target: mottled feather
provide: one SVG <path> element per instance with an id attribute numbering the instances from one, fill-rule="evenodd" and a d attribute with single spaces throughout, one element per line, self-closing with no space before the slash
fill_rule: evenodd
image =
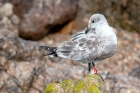
<path id="1" fill-rule="evenodd" d="M 107 43 L 112 41 L 113 40 L 106 38 L 102 39 L 102 38 L 94 33 L 93 33 L 95 29 L 91 29 L 87 32 L 89 33 L 80 32 L 80 35 L 78 32 L 76 35 L 75 34 L 71 40 L 66 42 L 62 45 L 58 47 L 57 52 L 58 56 L 72 59 L 73 60 L 79 60 L 85 63 L 88 63 L 89 62 L 101 60 L 109 57 L 113 55 L 116 51 L 116 44 Z M 65 52 L 65 53 L 62 52 L 66 51 Z M 69 45 L 67 44 L 70 43 Z"/>

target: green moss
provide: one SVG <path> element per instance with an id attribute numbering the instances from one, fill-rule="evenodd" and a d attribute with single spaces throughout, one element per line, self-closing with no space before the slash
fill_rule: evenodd
<path id="1" fill-rule="evenodd" d="M 73 91 L 77 93 L 79 93 L 84 90 L 82 89 L 85 89 L 85 82 L 84 82 L 80 80 L 75 82 L 75 86 L 73 87 Z"/>
<path id="2" fill-rule="evenodd" d="M 86 87 L 88 93 L 101 93 L 101 92 L 98 87 L 93 84 L 90 85 Z"/>
<path id="3" fill-rule="evenodd" d="M 62 88 L 63 88 L 65 93 L 71 93 L 72 91 L 73 85 L 73 81 L 71 80 L 65 80 L 60 83 L 60 84 Z"/>
<path id="4" fill-rule="evenodd" d="M 57 90 L 58 83 L 51 83 L 53 84 L 49 84 L 45 90 L 45 93 L 52 93 L 53 90 L 53 93 L 57 92 L 55 93 L 57 93 L 58 89 Z"/>
<path id="5" fill-rule="evenodd" d="M 91 74 L 93 75 L 89 75 L 87 76 L 83 79 L 76 81 L 69 80 L 65 80 L 59 83 L 55 83 L 48 85 L 46 89 L 45 88 L 45 93 L 108 93 L 110 92 L 106 90 L 105 82 L 104 81 L 100 75 L 96 74 Z"/>
<path id="6" fill-rule="evenodd" d="M 87 76 L 82 80 L 84 80 L 87 86 L 86 87 L 86 88 L 88 92 L 89 93 L 103 93 L 101 92 L 102 90 L 100 89 L 106 85 L 105 84 L 102 78 L 103 77 L 101 77 L 97 74 L 92 74 Z M 104 86 L 99 86 L 101 85 L 103 85 Z M 98 83 L 99 82 L 101 83 Z M 103 88 L 103 89 L 104 89 L 105 88 Z M 99 84 L 100 84 L 100 85 L 99 85 Z M 101 88 L 100 88 L 100 87 L 101 87 Z"/>
<path id="7" fill-rule="evenodd" d="M 87 84 L 93 84 L 97 87 L 98 87 L 99 90 L 102 91 L 106 89 L 105 83 L 103 79 L 100 75 L 96 74 L 93 74 L 89 75 L 83 79 L 85 80 Z"/>

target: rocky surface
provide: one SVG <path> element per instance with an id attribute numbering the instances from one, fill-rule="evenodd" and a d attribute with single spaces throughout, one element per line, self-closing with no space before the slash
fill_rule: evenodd
<path id="1" fill-rule="evenodd" d="M 32 91 L 36 88 L 39 92 L 43 90 L 46 85 L 52 82 L 60 81 L 64 79 L 79 79 L 86 75 L 86 68 L 85 66 L 81 66 L 78 64 L 73 65 L 70 61 L 65 60 L 61 59 L 54 59 L 56 60 L 45 58 L 46 57 L 42 57 L 41 58 L 42 54 L 41 55 L 37 49 L 36 51 L 37 42 L 31 41 L 26 41 L 18 37 L 18 36 L 11 32 L 7 30 L 0 30 L 0 56 L 0 71 L 1 77 L 0 82 L 1 88 L 0 92 L 4 92 L 5 93 L 7 90 L 8 89 L 8 91 L 12 91 L 15 93 L 17 93 L 17 91 L 21 91 L 25 93 L 27 93 L 27 91 Z M 10 87 L 12 87 L 13 88 L 8 88 Z M 11 83 L 6 83 L 9 82 Z"/>
<path id="2" fill-rule="evenodd" d="M 16 16 L 13 12 L 13 8 L 14 6 L 10 3 L 2 4 L 0 1 L 0 29 L 5 29 L 10 30 L 16 34 L 18 35 L 18 27 L 20 20 L 18 17 L 19 16 Z"/>
<path id="3" fill-rule="evenodd" d="M 0 61 L 0 92 L 3 93 L 7 93 L 10 91 L 14 93 L 33 93 L 31 92 L 37 93 L 41 93 L 47 85 L 53 82 L 61 82 L 59 81 L 70 79 L 75 80 L 80 79 L 87 75 L 87 65 L 80 64 L 80 63 L 65 59 L 57 58 L 53 58 L 41 57 L 41 54 L 37 51 L 35 47 L 39 44 L 43 45 L 47 44 L 52 45 L 56 45 L 61 42 L 67 39 L 68 39 L 69 35 L 63 35 L 60 33 L 50 34 L 47 39 L 47 37 L 37 43 L 38 42 L 32 41 L 27 41 L 23 40 L 10 32 L 4 30 L 2 31 L 1 29 L 1 40 L 5 43 L 1 43 L 0 54 L 1 52 Z M 136 33 L 131 33 L 121 30 L 122 31 L 118 31 L 118 50 L 116 54 L 111 58 L 105 60 L 101 62 L 96 64 L 100 74 L 105 80 L 107 87 L 107 89 L 114 93 L 121 93 L 128 92 L 139 93 L 140 85 L 139 87 L 140 80 L 138 75 L 139 71 L 135 69 L 140 67 L 139 66 L 140 62 L 139 59 L 140 51 L 139 35 Z M 59 39 L 54 38 L 54 37 L 58 37 L 59 35 Z M 5 34 L 8 33 L 8 35 Z M 29 42 L 31 43 L 26 43 Z"/>
<path id="4" fill-rule="evenodd" d="M 82 79 L 76 81 L 70 80 L 66 80 L 59 83 L 55 83 L 49 84 L 46 88 L 43 93 L 110 93 L 108 92 L 110 91 L 106 90 L 106 86 L 104 81 L 102 77 L 100 75 L 96 74 L 91 74 Z"/>
<path id="5" fill-rule="evenodd" d="M 1 57 L 6 57 L 4 58 L 9 59 L 24 60 L 29 60 L 33 58 L 34 57 L 36 57 L 32 55 L 35 54 L 32 52 L 36 52 L 33 50 L 37 49 L 35 47 L 35 42 L 30 43 L 21 39 L 15 34 L 11 31 L 9 30 L 0 30 L 0 50 L 1 48 L 0 53 Z M 30 48 L 30 53 L 29 51 Z"/>
<path id="6" fill-rule="evenodd" d="M 17 17 L 11 10 L 13 9 L 13 5 L 9 3 L 4 4 L 0 4 L 0 24 L 2 24 L 0 28 L 0 93 L 41 93 L 45 88 L 48 84 L 61 81 L 70 79 L 73 80 L 77 80 L 81 79 L 87 75 L 87 65 L 78 62 L 60 58 L 54 58 L 42 57 L 43 54 L 46 54 L 45 51 L 43 52 L 38 51 L 36 48 L 37 45 L 46 45 L 55 46 L 68 39 L 69 39 L 71 34 L 75 33 L 80 30 L 86 28 L 88 20 L 91 15 L 92 14 L 86 13 L 87 5 L 86 7 L 82 6 L 86 3 L 82 2 L 79 2 L 79 10 L 82 10 L 78 14 L 76 19 L 68 24 L 59 32 L 51 33 L 46 36 L 40 40 L 36 41 L 25 40 L 19 37 L 18 32 L 18 26 L 22 16 Z M 107 86 L 107 89 L 112 93 L 128 93 L 126 92 L 135 93 L 140 93 L 140 78 L 139 74 L 140 70 L 139 71 L 140 65 L 140 35 L 135 32 L 130 32 L 116 28 L 117 29 L 118 45 L 118 50 L 116 54 L 112 57 L 96 64 L 100 75 L 103 76 Z M 13 2 L 20 2 L 20 0 L 11 0 Z M 119 21 L 115 24 L 118 24 L 125 21 L 121 21 L 117 20 Z M 5 12 L 6 8 L 9 12 Z M 3 0 L 8 2 L 9 0 Z M 2 21 L 6 19 L 7 21 Z M 136 25 L 140 25 L 135 23 L 134 23 Z"/>
<path id="7" fill-rule="evenodd" d="M 77 12 L 77 8 L 78 0 L 29 0 L 21 0 L 15 1 L 17 0 L 12 1 L 12 0 L 10 1 L 15 5 L 14 9 L 14 13 L 20 17 L 21 19 L 20 25 L 19 28 L 19 33 L 21 37 L 27 39 L 36 40 L 41 38 L 47 34 L 52 28 L 58 25 L 61 25 L 75 18 Z"/>

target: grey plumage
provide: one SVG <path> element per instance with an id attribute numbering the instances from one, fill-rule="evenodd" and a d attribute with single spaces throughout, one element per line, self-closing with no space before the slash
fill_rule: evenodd
<path id="1" fill-rule="evenodd" d="M 47 47 L 43 46 L 45 50 L 51 51 L 52 54 L 54 53 L 58 55 L 57 56 L 64 58 L 68 58 L 74 60 L 78 60 L 80 62 L 87 63 L 96 62 L 106 58 L 110 57 L 115 54 L 117 47 L 117 38 L 114 32 L 113 31 L 114 29 L 108 25 L 108 23 L 106 19 L 103 15 L 99 14 L 94 14 L 90 19 L 88 25 L 88 27 L 84 30 L 83 30 L 72 36 L 72 38 L 70 40 L 63 43 L 59 46 L 54 48 L 49 47 L 45 48 Z M 55 49 L 55 51 L 53 51 L 51 50 Z"/>

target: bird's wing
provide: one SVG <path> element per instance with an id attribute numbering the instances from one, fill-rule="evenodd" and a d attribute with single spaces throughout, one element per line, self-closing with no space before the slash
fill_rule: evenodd
<path id="1" fill-rule="evenodd" d="M 78 48 L 78 40 L 83 37 L 85 36 L 85 34 L 84 30 L 80 32 L 79 32 L 76 34 L 72 36 L 71 40 L 65 42 L 61 45 L 57 47 L 57 51 L 56 52 L 58 56 L 65 58 L 70 58 L 71 54 L 75 48 Z"/>
<path id="2" fill-rule="evenodd" d="M 65 42 L 61 45 L 57 47 L 57 51 L 56 52 L 58 56 L 65 58 L 70 58 L 74 60 L 78 60 L 82 59 L 81 53 L 83 52 L 80 52 L 86 48 L 86 46 L 84 46 L 86 42 L 87 42 L 89 38 L 87 36 L 88 29 L 86 27 L 86 29 L 82 31 L 77 33 L 78 34 L 73 35 L 73 38 L 72 36 L 71 40 Z"/>
<path id="3" fill-rule="evenodd" d="M 73 36 L 71 40 L 66 42 L 60 46 L 58 48 L 57 46 L 57 51 L 56 51 L 58 56 L 65 58 L 69 58 L 73 60 L 85 60 L 83 61 L 90 60 L 99 60 L 112 56 L 116 51 L 116 45 L 110 42 L 112 41 L 107 39 L 103 38 L 105 39 L 100 38 L 100 36 L 98 36 L 92 32 L 92 33 L 90 32 L 94 30 L 92 30 L 87 33 L 84 32 L 87 30 L 83 30 L 85 31 L 80 32 Z"/>
<path id="4" fill-rule="evenodd" d="M 103 39 L 97 36 L 93 36 L 92 38 L 87 38 L 89 37 L 84 38 L 84 37 L 78 40 L 78 44 L 77 45 L 73 50 L 70 56 L 70 57 L 72 60 L 76 60 L 87 61 L 87 62 L 91 60 L 92 61 L 100 60 L 110 57 L 114 54 L 115 54 L 117 48 L 116 44 L 115 44 L 108 39 Z"/>
<path id="5" fill-rule="evenodd" d="M 117 45 L 113 43 L 111 44 L 106 45 L 108 44 L 102 45 L 103 47 L 101 53 L 99 51 L 98 55 L 96 55 L 93 57 L 95 61 L 96 60 L 100 60 L 111 57 L 111 56 L 115 54 L 117 49 Z M 99 49 L 100 51 L 100 46 Z M 100 53 L 100 54 L 99 55 L 99 53 Z"/>

